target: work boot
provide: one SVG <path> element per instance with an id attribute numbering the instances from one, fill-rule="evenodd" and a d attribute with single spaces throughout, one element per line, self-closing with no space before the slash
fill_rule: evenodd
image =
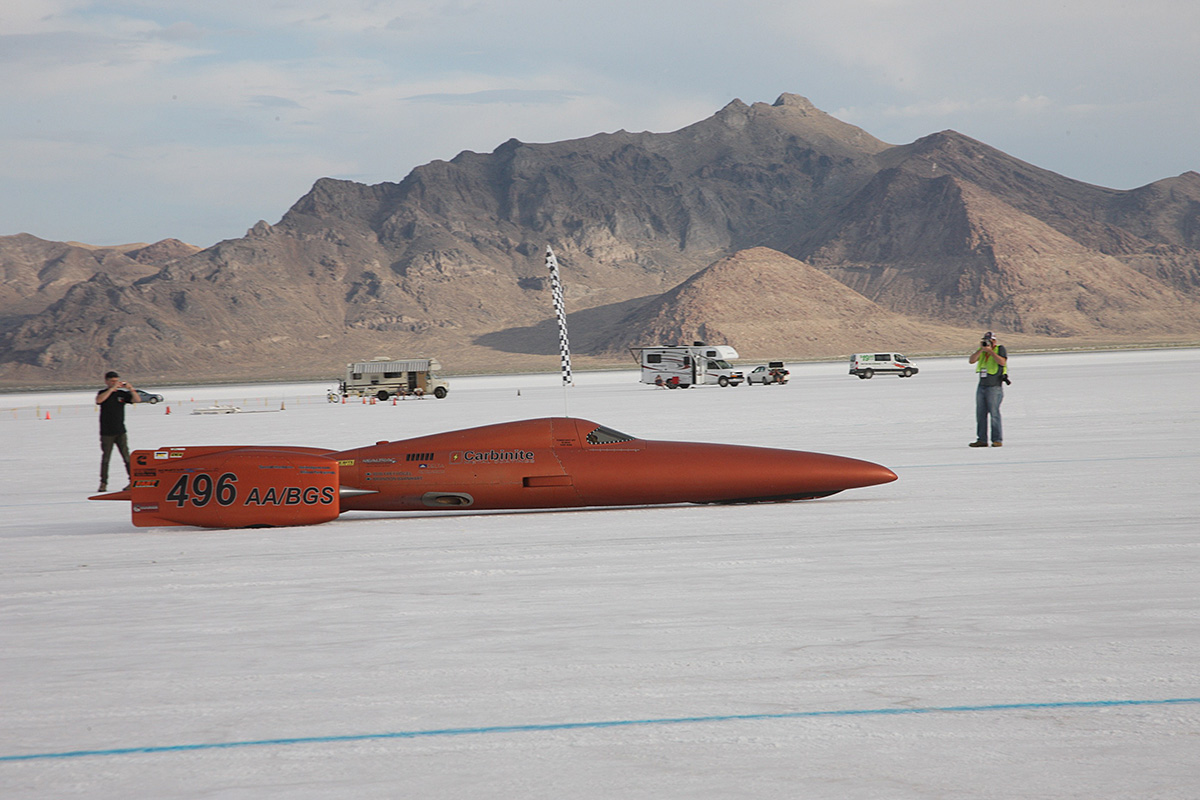
<path id="1" fill-rule="evenodd" d="M 1003 445 L 1002 441 L 993 441 L 992 443 L 992 447 L 999 447 L 1003 446 Z"/>
<path id="2" fill-rule="evenodd" d="M 106 483 L 102 481 L 99 485 L 98 491 L 103 492 L 107 490 Z"/>
<path id="3" fill-rule="evenodd" d="M 969 444 L 968 446 L 977 448 L 980 447 L 986 447 L 988 446 L 986 441 L 976 441 Z"/>

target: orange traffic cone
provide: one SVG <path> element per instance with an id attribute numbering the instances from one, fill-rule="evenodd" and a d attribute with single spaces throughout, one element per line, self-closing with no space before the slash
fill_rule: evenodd
<path id="1" fill-rule="evenodd" d="M 170 415 L 171 413 L 171 409 L 169 405 L 167 405 L 165 409 L 165 413 L 166 415 Z"/>
<path id="2" fill-rule="evenodd" d="M 47 411 L 45 415 L 45 420 L 50 420 L 51 418 L 50 412 Z"/>

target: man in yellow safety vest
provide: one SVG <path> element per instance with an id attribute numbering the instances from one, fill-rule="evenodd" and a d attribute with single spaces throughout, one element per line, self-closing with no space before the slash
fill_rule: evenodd
<path id="1" fill-rule="evenodd" d="M 976 440 L 968 445 L 972 447 L 988 447 L 988 425 L 990 416 L 991 446 L 1002 447 L 1003 439 L 1000 407 L 1004 396 L 1003 387 L 1007 381 L 1007 352 L 1005 347 L 998 344 L 992 332 L 988 331 L 982 337 L 979 348 L 969 357 L 969 363 L 976 365 L 979 381 L 976 393 L 976 410 L 977 432 Z"/>

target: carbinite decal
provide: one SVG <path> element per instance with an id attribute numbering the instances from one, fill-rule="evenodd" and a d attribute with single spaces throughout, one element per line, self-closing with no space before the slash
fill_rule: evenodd
<path id="1" fill-rule="evenodd" d="M 493 449 L 485 451 L 459 451 L 451 452 L 451 464 L 472 463 L 531 463 L 535 461 L 535 455 L 533 451 L 515 450 L 497 450 Z"/>

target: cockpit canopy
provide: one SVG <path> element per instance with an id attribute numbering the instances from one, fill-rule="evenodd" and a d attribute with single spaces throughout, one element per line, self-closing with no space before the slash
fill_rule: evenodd
<path id="1" fill-rule="evenodd" d="M 601 445 L 632 441 L 635 437 L 625 434 L 604 426 L 598 426 L 586 435 L 586 439 L 587 443 L 593 445 Z"/>

